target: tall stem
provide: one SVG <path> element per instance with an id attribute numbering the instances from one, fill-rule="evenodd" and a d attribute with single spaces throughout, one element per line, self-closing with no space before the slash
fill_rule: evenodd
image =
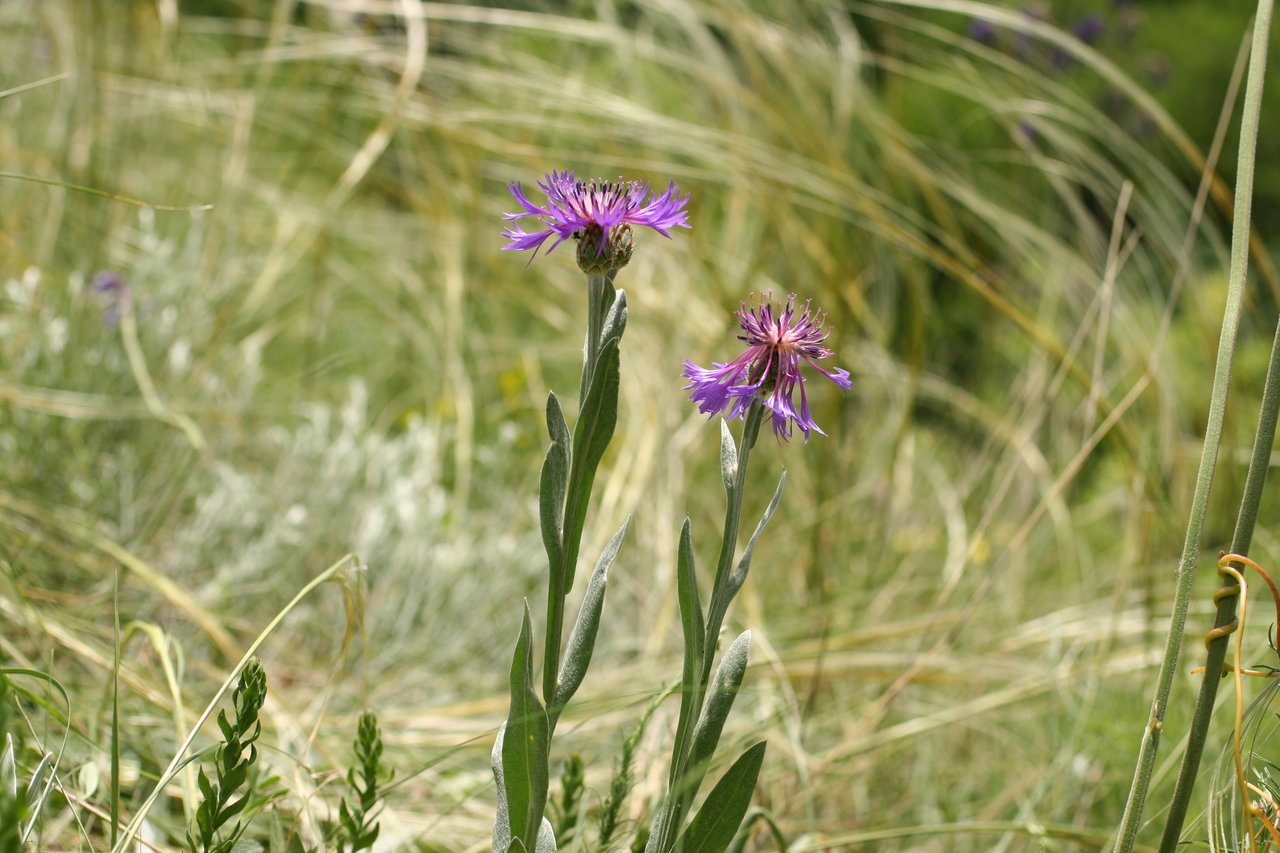
<path id="1" fill-rule="evenodd" d="M 704 689 L 709 680 L 715 655 L 716 641 L 731 595 L 726 586 L 726 582 L 732 570 L 740 528 L 742 505 L 748 463 L 751 451 L 758 438 L 759 431 L 764 418 L 765 407 L 758 396 L 752 402 L 744 419 L 742 435 L 738 450 L 738 462 L 733 485 L 728 494 L 723 534 L 708 613 L 706 640 L 703 647 L 705 655 L 701 683 Z"/>
<path id="2" fill-rule="evenodd" d="M 1229 279 L 1203 448 L 1177 577 L 1169 631 L 1149 717 L 1142 736 L 1137 763 L 1115 848 L 1116 853 L 1130 853 L 1135 843 L 1150 784 L 1186 622 L 1192 582 L 1220 443 L 1231 369 L 1247 270 L 1250 220 L 1256 145 L 1273 0 L 1259 0 L 1254 28 L 1241 127 Z M 1216 672 L 1206 672 L 1206 679 L 1218 677 Z"/>
<path id="3" fill-rule="evenodd" d="M 1184 754 L 1161 840 L 1160 853 L 1173 853 L 1177 848 L 1199 768 L 1226 655 L 1229 633 L 1224 633 L 1208 643 L 1204 671 Z M 1271 352 L 1256 435 L 1232 542 L 1231 553 L 1246 555 L 1249 549 L 1266 480 L 1280 412 L 1280 324 L 1278 324 Z M 1237 594 L 1220 598 L 1214 628 L 1225 627 L 1236 620 Z M 1223 587 L 1234 586 L 1237 580 L 1226 574 Z"/>

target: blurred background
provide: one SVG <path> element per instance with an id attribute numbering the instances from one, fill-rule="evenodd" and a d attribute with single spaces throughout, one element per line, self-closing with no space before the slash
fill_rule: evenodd
<path id="1" fill-rule="evenodd" d="M 562 723 L 556 751 L 584 755 L 590 788 L 604 792 L 623 734 L 680 672 L 673 565 L 680 522 L 688 514 L 701 567 L 713 565 L 722 511 L 717 432 L 681 391 L 680 360 L 723 360 L 737 351 L 731 311 L 752 292 L 795 293 L 829 313 L 834 363 L 853 372 L 853 392 L 812 382 L 809 401 L 828 437 L 758 446 L 744 523 L 753 524 L 785 468 L 788 486 L 728 627 L 754 630 L 753 662 L 722 752 L 764 737 L 771 742 L 757 798 L 797 850 L 1098 850 L 1119 819 L 1146 713 L 1200 448 L 1225 288 L 1241 53 L 1253 3 L 1084 0 L 1020 5 L 938 0 L 591 0 L 428 3 L 417 0 L 0 0 L 0 647 L 7 664 L 51 672 L 71 693 L 71 737 L 61 775 L 90 803 L 101 794 L 115 618 L 159 629 L 128 636 L 121 671 L 125 781 L 137 801 L 238 655 L 307 581 L 350 552 L 365 568 L 305 598 L 266 643 L 268 758 L 292 791 L 279 808 L 315 821 L 363 707 L 377 709 L 399 781 L 384 817 L 385 850 L 485 850 L 494 801 L 487 752 L 507 704 L 506 674 L 524 595 L 539 614 L 546 589 L 535 502 L 549 389 L 574 412 L 585 310 L 583 281 L 567 249 L 534 260 L 499 249 L 509 181 L 531 184 L 549 170 L 677 184 L 690 195 L 690 228 L 667 241 L 645 229 L 619 282 L 630 298 L 619 430 L 600 476 L 583 555 L 595 555 L 627 513 L 636 518 L 613 573 L 594 668 Z M 1280 217 L 1279 112 L 1263 109 L 1250 288 L 1184 672 L 1209 626 L 1213 556 L 1228 543 L 1255 420 L 1280 285 L 1266 251 Z M 675 706 L 668 703 L 645 734 L 630 815 L 638 819 L 660 793 Z M 1196 679 L 1185 674 L 1176 690 L 1150 813 L 1167 794 Z M 102 825 L 63 800 L 56 849 L 86 849 Z M 1280 513 L 1265 500 L 1252 556 L 1273 566 Z M 56 719 L 41 711 L 30 722 L 33 745 L 61 734 Z M 182 807 L 165 799 L 152 820 L 181 834 Z M 1270 655 L 1256 627 L 1254 661 Z"/>

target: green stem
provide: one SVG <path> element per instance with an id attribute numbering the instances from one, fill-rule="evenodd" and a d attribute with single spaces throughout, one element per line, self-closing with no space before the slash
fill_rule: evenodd
<path id="1" fill-rule="evenodd" d="M 578 544 L 561 541 L 560 564 L 551 567 L 547 606 L 547 627 L 544 645 L 543 682 L 543 702 L 550 703 L 559 677 L 564 638 L 565 604 L 573 562 L 577 559 Z M 579 401 L 580 415 L 594 376 L 596 366 L 603 343 L 601 339 L 606 315 L 616 296 L 612 287 L 615 272 L 606 274 L 587 274 L 588 315 Z M 580 500 L 586 500 L 590 495 L 580 495 L 572 482 L 566 495 L 564 516 L 566 521 Z M 582 449 L 574 447 L 572 452 L 577 453 Z"/>
<path id="2" fill-rule="evenodd" d="M 1173 853 L 1177 847 L 1198 772 L 1227 651 L 1229 634 L 1224 633 L 1208 644 L 1204 671 L 1184 754 L 1161 840 L 1160 853 Z M 1268 471 L 1280 410 L 1280 324 L 1278 324 L 1272 347 L 1252 454 L 1232 542 L 1231 554 L 1246 555 L 1250 547 Z M 1219 601 L 1214 628 L 1224 627 L 1235 621 L 1238 595 L 1228 595 Z M 1235 586 L 1236 579 L 1226 576 L 1222 586 Z"/>
<path id="3" fill-rule="evenodd" d="M 728 493 L 723 535 L 709 608 L 704 647 L 704 662 L 701 684 L 704 690 L 709 681 L 716 650 L 716 643 L 722 622 L 729 605 L 729 595 L 726 589 L 726 582 L 732 570 L 740 528 L 743 495 L 750 452 L 756 443 L 765 412 L 765 407 L 758 395 L 752 402 L 744 419 L 742 435 L 738 451 L 738 463 L 733 486 Z"/>
<path id="4" fill-rule="evenodd" d="M 601 338 L 603 325 L 609 302 L 606 298 L 612 296 L 613 290 L 611 285 L 612 277 L 604 274 L 587 274 L 588 298 L 588 328 L 584 348 L 584 358 L 579 401 L 584 400 L 588 391 L 602 343 Z"/>
<path id="5" fill-rule="evenodd" d="M 1187 617 L 1191 588 L 1219 447 L 1247 269 L 1251 206 L 1257 137 L 1272 6 L 1272 0 L 1259 0 L 1252 41 L 1251 56 L 1241 124 L 1229 280 L 1203 448 L 1177 578 L 1169 631 L 1148 721 L 1144 729 L 1134 776 L 1115 848 L 1116 853 L 1129 853 L 1133 849 L 1149 789 Z M 1205 679 L 1216 678 L 1216 672 L 1206 672 Z"/>
<path id="6" fill-rule="evenodd" d="M 701 717 L 716 652 L 716 643 L 720 627 L 732 596 L 725 587 L 733 565 L 741 519 L 742 501 L 750 452 L 756 442 L 765 412 L 763 402 L 757 397 L 752 402 L 745 416 L 733 480 L 727 489 L 727 503 L 722 541 L 709 607 L 703 651 L 703 667 L 700 679 L 693 685 L 691 695 L 682 698 L 681 719 L 672 758 L 673 763 L 666 804 L 658 829 L 659 837 L 654 850 L 663 853 L 672 849 L 682 827 L 684 817 L 697 791 L 688 776 L 688 763 L 697 722 Z"/>

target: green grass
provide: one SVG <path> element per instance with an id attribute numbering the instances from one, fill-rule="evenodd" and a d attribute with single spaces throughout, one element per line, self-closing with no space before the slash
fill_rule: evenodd
<path id="1" fill-rule="evenodd" d="M 965 40 L 960 4 L 759 3 L 425 5 L 429 20 L 405 25 L 388 14 L 355 20 L 321 5 L 273 4 L 262 19 L 187 9 L 171 29 L 150 2 L 0 3 L 0 90 L 67 75 L 0 100 L 2 170 L 185 210 L 147 208 L 58 186 L 0 177 L 0 651 L 6 664 L 47 671 L 69 689 L 72 733 L 58 776 L 78 800 L 50 799 L 38 849 L 102 849 L 109 760 L 114 582 L 121 620 L 158 626 L 124 644 L 121 666 L 122 813 L 127 820 L 248 644 L 308 581 L 350 552 L 366 569 L 306 596 L 259 650 L 270 684 L 259 751 L 289 790 L 279 813 L 311 830 L 335 815 L 360 710 L 375 708 L 396 780 L 381 820 L 384 849 L 484 849 L 495 799 L 486 753 L 506 707 L 506 674 L 523 595 L 539 613 L 544 580 L 535 501 L 546 390 L 573 404 L 585 300 L 567 249 L 533 262 L 498 250 L 507 183 L 558 168 L 679 183 L 691 195 L 692 230 L 668 242 L 646 232 L 620 282 L 631 300 L 618 435 L 602 469 L 583 553 L 598 553 L 621 517 L 636 516 L 612 576 L 595 668 L 562 722 L 557 748 L 584 754 L 588 791 L 603 792 L 624 732 L 679 672 L 674 574 L 679 523 L 687 513 L 704 545 L 722 512 L 715 429 L 683 397 L 678 361 L 726 358 L 730 310 L 752 290 L 796 291 L 830 312 L 839 364 L 855 374 L 851 395 L 816 388 L 812 404 L 829 438 L 757 449 L 746 516 L 758 516 L 784 466 L 788 488 L 727 628 L 753 630 L 755 653 L 727 740 L 771 742 L 757 796 L 798 850 L 1038 850 L 1043 841 L 1018 826 L 1073 827 L 1094 850 L 1118 823 L 1144 717 L 1200 444 L 1225 279 L 1227 226 L 1217 199 L 1195 208 L 1197 166 L 1166 131 L 1140 140 L 1097 99 L 1125 73 L 1089 51 L 1070 75 L 1056 75 Z M 1263 273 L 1248 305 L 1206 549 L 1226 547 L 1247 457 L 1275 302 Z M 635 810 L 659 797 L 675 704 L 657 712 L 637 758 Z M 140 360 L 88 283 L 103 268 L 129 280 Z M 1178 684 L 1150 811 L 1167 795 L 1194 682 Z M 64 726 L 51 709 L 24 702 L 25 767 L 59 742 Z M 169 844 L 182 837 L 189 796 L 175 785 L 151 812 Z M 1276 511 L 1264 501 L 1253 557 L 1274 566 Z M 1192 634 L 1209 627 L 1208 571 L 1193 609 Z M 1244 22 L 1218 50 L 1229 69 Z M 1217 110 L 1226 92 L 1199 92 Z"/>

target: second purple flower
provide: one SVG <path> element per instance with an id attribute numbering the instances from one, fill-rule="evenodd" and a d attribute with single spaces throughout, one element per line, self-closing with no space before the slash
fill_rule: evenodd
<path id="1" fill-rule="evenodd" d="M 852 387 L 849 371 L 839 368 L 826 369 L 816 363 L 835 354 L 823 344 L 830 333 L 825 329 L 826 313 L 812 311 L 808 302 L 797 312 L 795 295 L 791 294 L 784 305 L 776 307 L 768 292 L 751 308 L 744 301 L 736 313 L 742 332 L 738 337 L 748 348 L 740 355 L 727 363 L 714 363 L 710 370 L 685 360 L 683 374 L 691 383 L 685 387 L 701 412 L 712 415 L 723 412 L 728 420 L 745 416 L 753 398 L 758 394 L 771 413 L 774 432 L 782 440 L 790 439 L 793 423 L 798 426 L 808 441 L 810 430 L 826 435 L 814 422 L 808 405 L 802 366 L 805 362 L 845 391 Z M 794 399 L 796 389 L 800 396 L 798 408 Z"/>

